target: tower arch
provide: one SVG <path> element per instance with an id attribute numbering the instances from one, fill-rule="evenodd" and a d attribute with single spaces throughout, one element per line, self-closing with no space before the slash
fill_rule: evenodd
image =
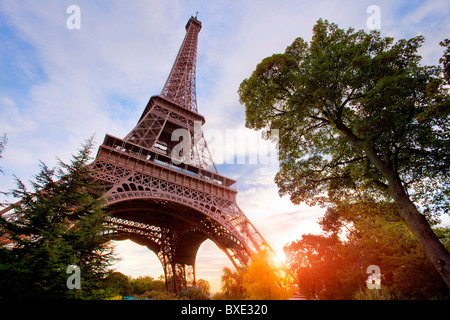
<path id="1" fill-rule="evenodd" d="M 245 243 L 223 225 L 206 214 L 191 206 L 175 201 L 158 198 L 132 198 L 111 203 L 105 208 L 109 215 L 107 220 L 110 224 L 110 232 L 108 236 L 113 240 L 131 240 L 136 243 L 145 246 L 156 254 L 161 262 L 166 280 L 166 288 L 171 291 L 178 292 L 189 283 L 195 283 L 195 264 L 197 252 L 201 244 L 208 239 L 214 242 L 228 257 L 236 268 L 244 267 L 248 262 L 250 250 Z"/>

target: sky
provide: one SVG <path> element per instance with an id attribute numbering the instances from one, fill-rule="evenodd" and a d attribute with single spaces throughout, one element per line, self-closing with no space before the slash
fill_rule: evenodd
<path id="1" fill-rule="evenodd" d="M 260 141 L 259 134 L 245 128 L 245 112 L 237 93 L 240 83 L 249 76 L 262 59 L 275 53 L 280 53 L 298 37 L 310 41 L 314 24 L 320 17 L 336 23 L 342 28 L 368 29 L 375 26 L 383 35 L 399 39 L 423 35 L 427 41 L 420 50 L 423 64 L 436 64 L 444 51 L 438 42 L 450 37 L 450 7 L 447 0 L 406 1 L 349 0 L 345 1 L 253 0 L 201 0 L 197 1 L 175 0 L 162 1 L 144 0 L 39 0 L 0 0 L 0 133 L 7 133 L 8 142 L 0 160 L 0 167 L 5 172 L 0 177 L 0 190 L 7 191 L 14 187 L 14 175 L 28 182 L 39 170 L 39 160 L 55 167 L 58 158 L 67 161 L 87 138 L 93 135 L 98 148 L 106 133 L 123 138 L 136 124 L 150 97 L 161 92 L 184 37 L 187 20 L 197 12 L 203 27 L 199 35 L 197 66 L 197 98 L 199 111 L 207 120 L 203 128 L 220 173 L 237 180 L 237 204 L 282 259 L 282 246 L 301 238 L 303 234 L 321 232 L 318 221 L 324 212 L 323 208 L 294 205 L 286 198 L 280 198 L 273 178 L 276 171 L 276 160 L 270 159 L 272 166 L 268 168 L 262 157 L 274 151 Z M 157 256 L 147 249 L 129 241 L 115 242 L 117 254 L 123 259 L 115 266 L 117 271 L 136 277 L 142 275 L 159 276 L 163 272 Z M 213 292 L 220 291 L 220 276 L 224 266 L 232 267 L 227 257 L 208 239 L 199 249 L 196 266 L 197 279 L 209 280 Z M 72 5 L 79 7 L 79 28 L 70 28 L 73 11 L 67 9 Z M 378 11 L 367 10 L 373 4 Z"/>

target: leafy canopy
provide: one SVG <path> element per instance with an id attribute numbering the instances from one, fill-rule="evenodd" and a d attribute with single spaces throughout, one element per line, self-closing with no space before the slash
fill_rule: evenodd
<path id="1" fill-rule="evenodd" d="M 280 170 L 275 179 L 281 195 L 289 195 L 293 203 L 324 204 L 340 199 L 353 199 L 363 193 L 376 198 L 387 196 L 389 174 L 380 169 L 390 168 L 388 172 L 399 177 L 404 188 L 425 212 L 444 212 L 449 207 L 450 173 L 450 143 L 449 96 L 442 68 L 438 66 L 421 66 L 417 51 L 424 41 L 422 36 L 395 42 L 392 38 L 380 36 L 379 32 L 356 31 L 351 28 L 346 31 L 327 21 L 319 20 L 314 27 L 312 41 L 308 43 L 299 37 L 281 54 L 275 54 L 262 60 L 250 77 L 242 82 L 239 90 L 240 100 L 246 107 L 247 128 L 265 129 L 270 138 L 270 129 L 280 129 L 279 150 Z"/>
<path id="2" fill-rule="evenodd" d="M 252 261 L 243 274 L 243 279 L 242 284 L 245 291 L 245 299 L 252 300 L 287 300 L 290 294 L 290 279 L 286 276 L 285 271 L 274 263 L 274 257 L 272 252 L 268 250 L 261 250 L 252 257 Z"/>

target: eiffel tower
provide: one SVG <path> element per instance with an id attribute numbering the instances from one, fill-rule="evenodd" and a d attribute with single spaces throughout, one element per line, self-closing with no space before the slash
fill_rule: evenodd
<path id="1" fill-rule="evenodd" d="M 196 97 L 196 67 L 198 35 L 203 25 L 196 17 L 191 17 L 187 23 L 185 37 L 161 94 L 151 97 L 136 125 L 124 139 L 107 134 L 92 165 L 94 178 L 106 184 L 107 190 L 105 197 L 113 239 L 120 240 L 128 239 L 145 246 L 157 254 L 163 267 L 167 290 L 177 293 L 191 283 L 195 284 L 195 262 L 198 249 L 205 240 L 210 239 L 227 255 L 237 270 L 248 265 L 252 255 L 268 244 L 237 205 L 236 198 L 235 180 L 219 174 L 207 146 L 201 127 L 206 120 L 198 111 Z"/>

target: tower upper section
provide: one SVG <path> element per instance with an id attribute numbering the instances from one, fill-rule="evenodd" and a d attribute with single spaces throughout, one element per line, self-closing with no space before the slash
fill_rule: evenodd
<path id="1" fill-rule="evenodd" d="M 198 35 L 202 27 L 202 23 L 192 16 L 186 25 L 186 34 L 171 71 L 162 91 L 160 95 L 191 111 L 198 112 L 196 96 L 196 69 L 197 51 Z"/>

